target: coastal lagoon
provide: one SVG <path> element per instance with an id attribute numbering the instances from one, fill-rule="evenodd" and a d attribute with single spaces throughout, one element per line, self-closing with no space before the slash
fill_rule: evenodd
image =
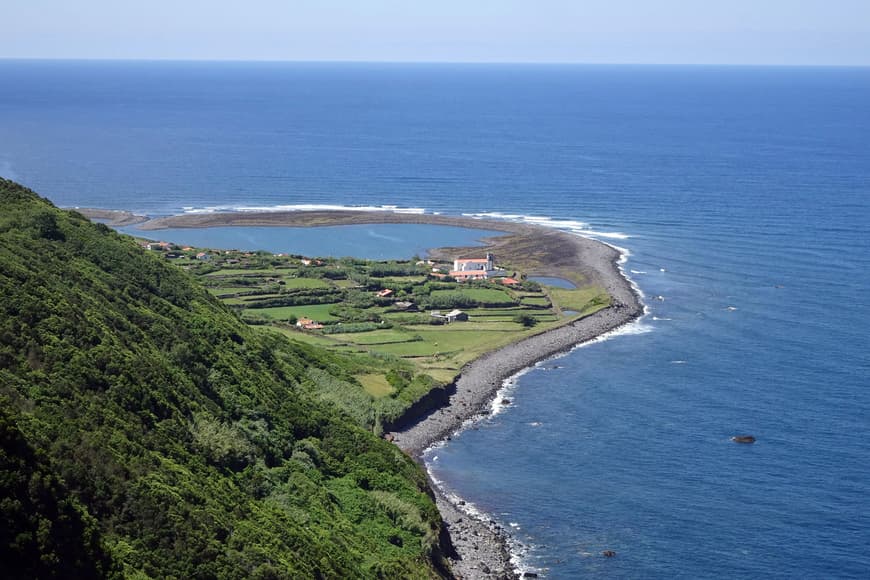
<path id="1" fill-rule="evenodd" d="M 425 257 L 429 249 L 445 246 L 482 246 L 481 238 L 504 235 L 504 232 L 425 224 L 364 224 L 353 225 L 310 227 L 242 227 L 232 226 L 201 228 L 173 228 L 158 230 L 139 230 L 134 226 L 119 229 L 124 233 L 140 237 L 169 241 L 177 244 L 220 249 L 263 250 L 275 253 L 286 253 L 314 257 L 354 257 L 376 260 L 409 259 L 415 256 Z"/>
<path id="2" fill-rule="evenodd" d="M 23 182 L 63 206 L 109 207 L 162 215 L 196 208 L 314 204 L 398 206 L 448 214 L 487 214 L 595 235 L 631 253 L 623 267 L 646 295 L 651 313 L 622 332 L 542 364 L 518 378 L 510 389 L 512 404 L 428 455 L 437 479 L 515 534 L 523 566 L 554 578 L 865 578 L 870 572 L 870 422 L 868 289 L 870 285 L 870 69 L 844 68 L 298 64 L 246 63 L 0 62 L 0 174 Z M 728 438 L 745 432 L 759 438 L 755 445 L 735 445 Z"/>

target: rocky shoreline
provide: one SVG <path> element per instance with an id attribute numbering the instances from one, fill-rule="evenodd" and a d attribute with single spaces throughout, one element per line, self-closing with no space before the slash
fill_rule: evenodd
<path id="1" fill-rule="evenodd" d="M 483 356 L 466 365 L 455 382 L 447 388 L 440 405 L 420 415 L 404 417 L 387 437 L 425 467 L 422 456 L 426 449 L 448 438 L 468 420 L 488 414 L 490 403 L 509 378 L 541 361 L 569 350 L 635 320 L 644 314 L 641 297 L 618 266 L 622 257 L 616 248 L 599 241 L 538 225 L 442 215 L 349 211 L 308 211 L 193 214 L 149 219 L 123 212 L 89 209 L 80 211 L 89 217 L 108 221 L 112 225 L 138 223 L 141 230 L 158 230 L 169 227 L 258 226 L 309 227 L 372 223 L 413 223 L 454 226 L 503 231 L 508 236 L 484 240 L 500 255 L 511 252 L 510 258 L 529 274 L 560 277 L 582 284 L 596 285 L 605 289 L 612 298 L 611 306 L 569 324 L 534 335 Z M 471 512 L 460 498 L 448 498 L 443 489 L 432 480 L 431 485 L 446 528 L 442 542 L 457 579 L 535 577 L 535 571 L 516 571 L 510 561 L 510 535 L 494 521 Z M 542 265 L 535 258 L 522 263 L 532 248 L 546 248 Z M 459 247 L 432 250 L 434 256 L 461 253 Z"/>
<path id="2" fill-rule="evenodd" d="M 633 321 L 642 316 L 644 309 L 640 296 L 619 268 L 620 252 L 614 248 L 598 241 L 571 236 L 577 249 L 576 256 L 584 258 L 577 266 L 607 289 L 613 299 L 612 306 L 570 324 L 525 339 L 488 354 L 468 364 L 450 390 L 447 403 L 390 435 L 394 442 L 420 462 L 426 449 L 448 438 L 468 420 L 488 414 L 491 402 L 505 382 L 517 373 L 541 361 L 574 348 Z M 452 561 L 454 572 L 461 578 L 516 578 L 521 574 L 510 562 L 509 535 L 494 522 L 468 513 L 461 501 L 448 499 L 443 489 L 433 482 L 437 503 L 456 553 Z M 535 571 L 524 571 L 523 576 L 531 578 Z"/>

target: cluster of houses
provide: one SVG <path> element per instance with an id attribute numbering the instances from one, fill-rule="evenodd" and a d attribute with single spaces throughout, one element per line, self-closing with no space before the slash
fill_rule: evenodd
<path id="1" fill-rule="evenodd" d="M 459 258 L 454 260 L 452 270 L 445 274 L 439 267 L 432 267 L 432 276 L 443 278 L 449 276 L 460 282 L 471 280 L 486 280 L 495 279 L 505 286 L 518 286 L 521 282 L 515 278 L 507 275 L 507 272 L 497 267 L 492 253 L 487 253 L 485 258 Z M 432 318 L 448 323 L 468 320 L 468 314 L 457 308 L 449 312 L 433 311 L 429 313 Z M 306 330 L 322 329 L 323 325 L 309 318 L 300 318 L 295 325 L 299 328 Z M 411 301 L 394 301 L 391 306 L 396 310 L 409 311 L 417 311 L 417 306 Z M 375 292 L 377 298 L 386 299 L 395 298 L 394 290 L 387 288 Z M 303 259 L 302 263 L 306 265 L 314 264 L 319 265 L 323 263 L 318 260 Z M 432 261 L 420 262 L 416 265 L 434 265 Z"/>
<path id="2" fill-rule="evenodd" d="M 493 254 L 487 253 L 485 258 L 467 258 L 463 259 L 459 258 L 454 261 L 453 268 L 448 274 L 458 281 L 473 280 L 482 280 L 499 276 L 503 276 L 504 272 L 496 269 Z"/>
<path id="3" fill-rule="evenodd" d="M 497 267 L 492 253 L 487 253 L 485 258 L 458 258 L 454 260 L 452 269 L 446 272 L 436 266 L 432 268 L 431 275 L 438 278 L 451 277 L 459 282 L 474 280 L 497 280 L 505 286 L 514 286 L 520 284 L 519 280 L 509 276 L 506 271 Z"/>
<path id="4" fill-rule="evenodd" d="M 190 247 L 183 247 L 179 249 L 179 247 L 168 242 L 162 241 L 157 242 L 143 242 L 140 244 L 143 249 L 150 251 L 156 251 L 165 252 L 165 257 L 169 259 L 175 259 L 183 257 L 187 252 L 191 252 L 194 249 Z M 198 252 L 195 256 L 196 259 L 201 260 L 208 260 L 212 257 L 206 252 Z"/>

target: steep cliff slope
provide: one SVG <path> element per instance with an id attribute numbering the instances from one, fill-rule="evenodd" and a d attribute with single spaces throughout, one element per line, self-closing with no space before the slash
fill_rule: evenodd
<path id="1" fill-rule="evenodd" d="M 179 270 L 140 250 L 129 240 L 72 212 L 62 211 L 16 183 L 0 180 L 0 437 L 0 559 L 11 576 L 262 577 L 436 577 L 444 574 L 437 542 L 441 523 L 420 469 L 395 448 L 355 426 L 352 420 L 314 398 L 313 366 L 340 378 L 345 371 L 339 358 L 251 330 Z"/>

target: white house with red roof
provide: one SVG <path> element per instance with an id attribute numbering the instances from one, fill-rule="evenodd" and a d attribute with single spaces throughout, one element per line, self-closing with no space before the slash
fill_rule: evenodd
<path id="1" fill-rule="evenodd" d="M 454 260 L 454 266 L 449 275 L 458 281 L 462 281 L 472 279 L 486 279 L 493 276 L 502 275 L 502 271 L 496 269 L 493 254 L 487 253 L 485 258 L 458 258 Z"/>

